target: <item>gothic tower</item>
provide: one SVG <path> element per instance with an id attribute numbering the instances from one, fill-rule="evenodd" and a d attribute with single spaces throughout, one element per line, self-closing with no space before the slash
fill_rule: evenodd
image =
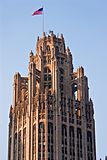
<path id="1" fill-rule="evenodd" d="M 73 68 L 72 56 L 68 47 L 66 48 L 63 35 L 57 37 L 52 31 L 46 36 L 44 32 L 41 39 L 39 36 L 37 40 L 36 51 L 35 55 L 31 50 L 27 77 L 23 77 L 17 72 L 14 77 L 13 98 L 13 104 L 10 108 L 10 112 L 9 116 L 10 120 L 9 125 L 9 131 L 8 154 L 8 160 L 96 160 L 95 132 L 95 127 L 94 114 L 93 103 L 89 95 L 88 80 L 84 72 L 83 67 L 79 67 L 74 73 Z"/>

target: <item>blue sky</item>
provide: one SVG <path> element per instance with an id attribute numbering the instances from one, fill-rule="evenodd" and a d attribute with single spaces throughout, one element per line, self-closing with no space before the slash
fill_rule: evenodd
<path id="1" fill-rule="evenodd" d="M 32 17 L 31 15 L 35 10 L 44 5 L 45 32 L 49 33 L 49 30 L 53 30 L 55 34 L 62 33 L 64 34 L 66 45 L 70 47 L 73 57 L 74 69 L 81 65 L 85 68 L 85 72 L 89 80 L 90 96 L 93 99 L 95 111 L 96 127 L 97 159 L 102 158 L 107 154 L 107 107 L 106 103 L 107 93 L 106 95 L 107 87 L 107 23 L 107 1 L 105 0 L 68 0 L 34 0 L 14 0 L 8 1 L 8 0 L 0 1 L 0 160 L 7 160 L 8 128 L 8 120 L 9 108 L 12 103 L 13 77 L 15 72 L 19 71 L 23 76 L 27 75 L 28 64 L 29 60 L 29 55 L 31 48 L 35 53 L 37 35 L 42 36 L 42 16 L 36 16 Z"/>

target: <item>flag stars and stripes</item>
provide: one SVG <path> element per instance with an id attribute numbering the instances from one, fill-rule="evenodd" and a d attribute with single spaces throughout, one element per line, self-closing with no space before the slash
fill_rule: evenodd
<path id="1" fill-rule="evenodd" d="M 39 15 L 43 14 L 43 7 L 41 7 L 41 8 L 35 11 L 32 15 L 32 16 Z"/>

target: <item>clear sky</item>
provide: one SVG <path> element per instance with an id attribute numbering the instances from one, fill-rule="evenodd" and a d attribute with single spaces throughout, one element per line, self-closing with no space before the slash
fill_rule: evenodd
<path id="1" fill-rule="evenodd" d="M 73 56 L 74 70 L 79 66 L 83 66 L 85 69 L 85 73 L 89 79 L 90 97 L 93 99 L 95 111 L 96 129 L 97 155 L 97 159 L 99 160 L 100 157 L 104 159 L 104 156 L 107 155 L 107 105 L 106 101 L 107 97 L 107 0 L 34 0 L 4 0 L 0 2 L 0 160 L 7 160 L 8 134 L 8 120 L 9 108 L 12 103 L 13 79 L 14 73 L 19 71 L 23 76 L 27 76 L 28 65 L 29 59 L 29 55 L 31 48 L 35 53 L 36 42 L 37 36 L 42 36 L 42 16 L 36 16 L 32 17 L 31 14 L 37 9 L 43 5 L 44 7 L 45 28 L 45 32 L 49 33 L 49 30 L 53 30 L 55 34 L 62 33 L 64 34 L 66 45 L 70 47 Z"/>

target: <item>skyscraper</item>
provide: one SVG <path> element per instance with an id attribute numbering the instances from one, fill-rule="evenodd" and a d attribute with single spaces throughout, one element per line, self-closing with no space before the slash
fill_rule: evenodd
<path id="1" fill-rule="evenodd" d="M 36 50 L 36 55 L 31 50 L 27 77 L 23 77 L 17 72 L 14 77 L 13 94 L 13 103 L 10 110 L 9 118 L 10 116 L 9 129 L 8 157 L 8 160 L 96 160 L 95 132 L 95 125 L 93 103 L 89 96 L 88 79 L 85 74 L 83 67 L 79 67 L 75 72 L 73 66 L 73 62 L 72 55 L 69 48 L 66 48 L 64 38 L 62 34 L 58 37 L 51 31 L 48 36 L 43 33 L 42 38 L 38 37 L 37 41 Z"/>

